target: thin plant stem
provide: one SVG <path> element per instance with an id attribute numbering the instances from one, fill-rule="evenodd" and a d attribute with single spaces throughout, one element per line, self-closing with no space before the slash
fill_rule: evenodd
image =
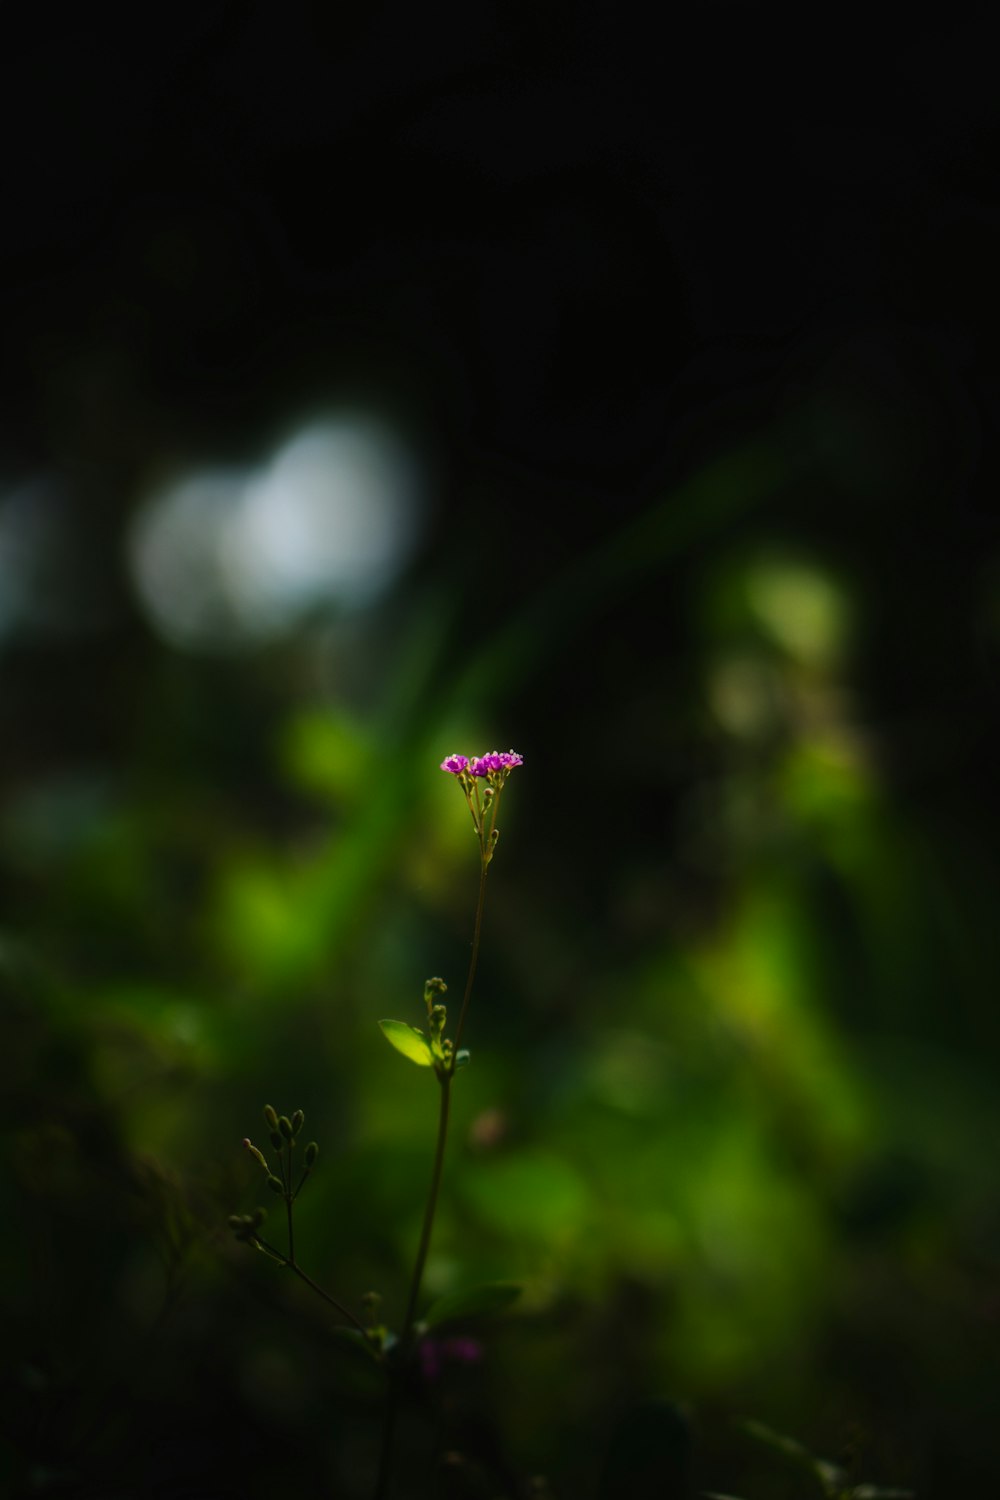
<path id="1" fill-rule="evenodd" d="M 430 1246 L 443 1169 L 450 1111 L 451 1073 L 439 1077 L 440 1089 L 440 1103 L 437 1138 L 432 1176 L 403 1328 L 405 1337 L 409 1336 L 412 1328 L 425 1265 Z"/>
<path id="2" fill-rule="evenodd" d="M 289 1268 L 317 1295 L 336 1311 L 368 1340 L 369 1332 L 361 1321 L 345 1306 L 319 1286 L 290 1256 L 283 1255 L 279 1250 L 256 1234 L 255 1240 L 262 1250 L 281 1264 Z"/>
<path id="3" fill-rule="evenodd" d="M 294 1242 L 293 1223 L 293 1196 L 291 1188 L 292 1171 L 291 1152 L 291 1144 L 288 1146 L 288 1162 L 287 1179 L 285 1191 L 285 1199 L 287 1215 L 288 1247 L 288 1253 L 289 1261 L 294 1268 L 295 1264 Z"/>
<path id="4" fill-rule="evenodd" d="M 452 1065 L 453 1070 L 460 1045 L 477 966 L 486 890 L 488 863 L 485 849 L 482 858 L 478 897 L 476 909 L 470 962 L 461 1009 L 455 1035 Z"/>
<path id="5" fill-rule="evenodd" d="M 470 803 L 474 823 L 480 836 L 481 868 L 469 965 L 450 1064 L 439 1073 L 440 1101 L 437 1137 L 431 1181 L 403 1326 L 403 1341 L 407 1344 L 412 1335 L 423 1276 L 431 1241 L 443 1171 L 450 1114 L 450 1094 L 461 1040 L 477 967 L 485 899 L 490 844 L 496 817 L 496 800 L 493 809 L 489 829 L 485 829 L 477 784 L 475 788 L 476 808 Z M 392 1448 L 398 1405 L 398 1383 L 391 1381 L 384 1423 L 374 1500 L 385 1500 L 390 1480 Z"/>
<path id="6" fill-rule="evenodd" d="M 450 1110 L 451 1073 L 439 1074 L 440 1105 L 437 1138 L 431 1182 L 403 1327 L 403 1342 L 408 1342 L 413 1329 L 415 1314 L 426 1261 L 430 1245 L 443 1168 Z M 377 1479 L 374 1500 L 386 1500 L 391 1470 L 392 1447 L 398 1404 L 398 1380 L 391 1380 L 384 1421 Z"/>
<path id="7" fill-rule="evenodd" d="M 485 848 L 483 852 L 469 968 L 449 1067 L 438 1075 L 441 1091 L 437 1139 L 431 1182 L 403 1327 L 404 1338 L 409 1337 L 414 1319 L 425 1265 L 430 1245 L 443 1170 L 450 1111 L 450 1089 L 456 1066 L 458 1051 L 476 973 L 485 900 L 488 861 Z"/>

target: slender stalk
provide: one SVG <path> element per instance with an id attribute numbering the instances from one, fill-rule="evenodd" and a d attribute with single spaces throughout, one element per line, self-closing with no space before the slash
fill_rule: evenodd
<path id="1" fill-rule="evenodd" d="M 452 1067 L 454 1071 L 454 1059 L 457 1055 L 460 1045 L 477 966 L 485 899 L 488 865 L 485 848 L 482 857 L 478 897 L 476 909 L 470 962 L 461 1009 L 455 1035 Z"/>
<path id="2" fill-rule="evenodd" d="M 477 781 L 474 788 L 475 805 L 469 796 L 470 811 L 480 839 L 481 869 L 469 966 L 453 1047 L 450 1066 L 439 1073 L 440 1101 L 437 1137 L 431 1181 L 403 1326 L 403 1343 L 407 1345 L 412 1335 L 423 1276 L 431 1241 L 444 1164 L 450 1113 L 450 1096 L 458 1052 L 476 974 L 484 910 L 490 843 L 496 816 L 495 798 L 489 829 L 485 828 Z M 385 1416 L 374 1500 L 386 1500 L 390 1478 L 393 1439 L 398 1406 L 398 1383 L 390 1373 L 390 1386 Z"/>
<path id="3" fill-rule="evenodd" d="M 437 1139 L 431 1182 L 403 1327 L 404 1338 L 408 1337 L 412 1329 L 425 1265 L 430 1246 L 443 1169 L 450 1112 L 450 1091 L 460 1042 L 476 973 L 485 900 L 488 861 L 484 847 L 469 966 L 458 1024 L 456 1031 L 450 1068 L 438 1075 L 441 1090 Z"/>
<path id="4" fill-rule="evenodd" d="M 290 1264 L 295 1267 L 294 1239 L 293 1226 L 293 1195 L 291 1189 L 292 1166 L 291 1159 L 291 1147 L 289 1144 L 288 1153 L 288 1168 L 285 1195 L 285 1199 L 287 1215 L 288 1249 L 288 1256 Z"/>
<path id="5" fill-rule="evenodd" d="M 425 1265 L 430 1246 L 443 1169 L 450 1110 L 451 1073 L 439 1077 L 440 1089 L 440 1103 L 437 1138 L 431 1182 L 403 1327 L 404 1338 L 408 1337 L 412 1329 Z"/>
<path id="6" fill-rule="evenodd" d="M 255 1236 L 256 1243 L 272 1258 L 293 1271 L 310 1289 L 367 1338 L 369 1331 L 361 1321 L 345 1306 L 319 1286 L 291 1257 L 283 1254 L 275 1247 L 258 1235 Z"/>
<path id="7" fill-rule="evenodd" d="M 412 1332 L 422 1279 L 430 1244 L 443 1170 L 450 1110 L 451 1072 L 439 1075 L 440 1103 L 437 1138 L 431 1182 L 403 1327 L 403 1342 L 407 1344 Z M 388 1490 L 391 1468 L 392 1447 L 398 1404 L 398 1380 L 393 1378 L 390 1370 L 390 1386 L 384 1421 L 377 1479 L 374 1500 L 385 1500 Z"/>

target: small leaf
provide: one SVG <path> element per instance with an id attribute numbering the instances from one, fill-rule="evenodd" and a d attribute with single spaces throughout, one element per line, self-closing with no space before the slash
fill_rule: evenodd
<path id="1" fill-rule="evenodd" d="M 519 1285 L 511 1283 L 493 1283 L 447 1294 L 434 1302 L 423 1320 L 427 1330 L 461 1319 L 485 1316 L 500 1312 L 517 1298 L 522 1290 Z"/>
<path id="2" fill-rule="evenodd" d="M 381 1020 L 379 1024 L 386 1038 L 396 1050 L 419 1066 L 431 1066 L 434 1061 L 434 1056 L 428 1043 L 420 1031 L 403 1022 L 392 1020 Z"/>

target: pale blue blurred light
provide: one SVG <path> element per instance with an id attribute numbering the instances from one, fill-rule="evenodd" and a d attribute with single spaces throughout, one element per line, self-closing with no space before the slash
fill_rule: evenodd
<path id="1" fill-rule="evenodd" d="M 418 542 L 423 504 L 422 474 L 414 455 L 396 434 L 374 416 L 344 412 L 307 423 L 255 471 L 203 471 L 184 478 L 155 494 L 139 513 L 130 541 L 131 568 L 142 602 L 155 626 L 170 642 L 192 648 L 242 645 L 277 637 L 295 627 L 317 605 L 353 611 L 376 602 L 395 582 Z"/>

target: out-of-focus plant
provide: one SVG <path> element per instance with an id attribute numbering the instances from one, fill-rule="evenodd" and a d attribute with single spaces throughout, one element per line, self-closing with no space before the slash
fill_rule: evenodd
<path id="1" fill-rule="evenodd" d="M 442 1359 L 461 1362 L 478 1357 L 478 1348 L 471 1339 L 432 1340 L 429 1335 L 447 1324 L 499 1311 L 517 1297 L 520 1287 L 510 1283 L 492 1283 L 442 1296 L 417 1319 L 425 1267 L 431 1243 L 447 1147 L 452 1085 L 457 1072 L 469 1062 L 469 1050 L 461 1047 L 478 963 L 488 872 L 499 838 L 498 811 L 509 772 L 523 764 L 521 755 L 512 750 L 470 757 L 452 753 L 441 764 L 441 770 L 454 776 L 466 799 L 479 847 L 480 870 L 469 964 L 454 1037 L 447 1036 L 448 1014 L 443 998 L 448 986 L 439 976 L 428 979 L 424 987 L 426 1032 L 401 1020 L 384 1019 L 379 1024 L 387 1040 L 402 1056 L 433 1073 L 439 1087 L 438 1127 L 431 1176 L 403 1321 L 397 1333 L 378 1320 L 382 1297 L 372 1291 L 363 1295 L 364 1319 L 318 1284 L 304 1269 L 296 1255 L 293 1206 L 318 1161 L 319 1144 L 311 1140 L 304 1149 L 299 1170 L 294 1155 L 305 1125 L 303 1110 L 280 1116 L 270 1103 L 263 1112 L 277 1168 L 248 1137 L 242 1143 L 263 1170 L 268 1188 L 284 1202 L 288 1250 L 283 1251 L 261 1234 L 267 1211 L 262 1207 L 228 1218 L 235 1236 L 294 1274 L 339 1315 L 344 1336 L 367 1352 L 384 1372 L 386 1391 L 385 1419 L 374 1494 L 377 1500 L 387 1496 L 390 1482 L 394 1431 L 404 1380 L 415 1364 L 426 1375 L 436 1370 Z"/>
<path id="2" fill-rule="evenodd" d="M 804 1478 L 816 1500 L 915 1500 L 911 1490 L 855 1481 L 844 1466 L 818 1457 L 798 1440 L 772 1430 L 764 1424 L 754 1420 L 745 1420 L 740 1424 L 743 1431 L 753 1442 L 779 1456 L 796 1476 L 796 1480 Z M 705 1491 L 705 1500 L 739 1500 L 735 1496 Z"/>

